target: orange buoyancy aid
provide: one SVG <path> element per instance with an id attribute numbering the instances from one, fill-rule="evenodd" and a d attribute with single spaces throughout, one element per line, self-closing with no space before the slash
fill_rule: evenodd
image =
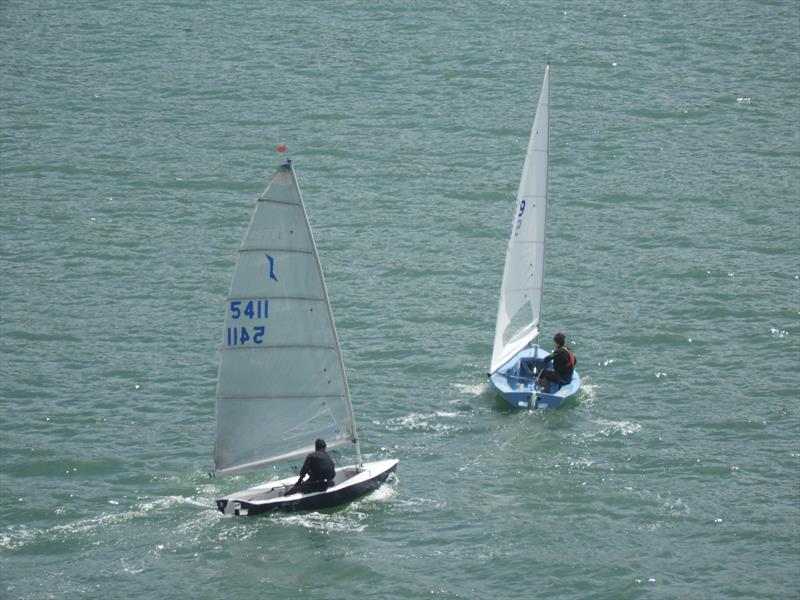
<path id="1" fill-rule="evenodd" d="M 565 346 L 565 348 L 569 354 L 569 363 L 568 363 L 570 368 L 574 368 L 575 364 L 576 364 L 577 360 L 575 356 L 571 350 Z"/>

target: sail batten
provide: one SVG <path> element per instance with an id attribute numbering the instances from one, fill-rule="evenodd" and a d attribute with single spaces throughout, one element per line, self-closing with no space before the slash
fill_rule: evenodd
<path id="1" fill-rule="evenodd" d="M 541 308 L 544 266 L 546 216 L 548 188 L 549 136 L 549 81 L 550 71 L 548 65 L 545 70 L 544 79 L 529 140 L 517 193 L 510 239 L 507 248 L 498 309 L 490 372 L 494 373 L 514 355 L 538 337 Z"/>
<path id="2" fill-rule="evenodd" d="M 329 345 L 292 344 L 276 344 L 263 349 L 244 346 L 227 347 L 223 347 L 223 351 L 236 351 L 251 350 L 258 351 L 271 350 L 276 351 L 276 350 L 299 349 L 312 349 L 335 350 L 335 346 Z"/>
<path id="3" fill-rule="evenodd" d="M 265 203 L 267 202 L 279 204 L 293 205 L 297 204 L 289 201 L 285 201 L 267 197 L 261 197 L 257 199 L 257 203 Z"/>
<path id="4" fill-rule="evenodd" d="M 311 252 L 302 250 L 298 250 L 289 248 L 275 247 L 244 247 L 239 250 L 243 253 L 277 252 L 286 253 L 306 254 L 310 255 Z"/>
<path id="5" fill-rule="evenodd" d="M 236 400 L 266 400 L 279 399 L 302 398 L 312 397 L 319 398 L 341 398 L 341 395 L 322 394 L 314 396 L 306 395 L 297 395 L 283 394 L 285 395 L 268 396 L 262 395 L 247 397 L 249 396 L 228 397 L 229 399 Z"/>
<path id="6" fill-rule="evenodd" d="M 215 471 L 225 473 L 252 469 L 303 455 L 312 450 L 314 438 L 323 437 L 331 448 L 356 444 L 357 462 L 360 458 L 353 414 L 341 352 L 318 255 L 291 161 L 278 168 L 257 202 L 239 250 L 227 300 L 216 397 Z"/>
<path id="7" fill-rule="evenodd" d="M 293 460 L 302 457 L 313 450 L 313 445 L 297 451 L 274 457 L 268 460 L 258 460 L 216 470 L 216 474 L 221 474 L 232 473 L 256 469 L 257 468 L 267 466 L 276 462 Z M 353 443 L 353 440 L 340 440 L 327 444 L 327 449 L 333 449 L 345 446 Z"/>
<path id="8" fill-rule="evenodd" d="M 236 300 L 274 300 L 272 301 L 281 300 L 301 301 L 317 303 L 324 303 L 325 299 L 322 297 L 298 296 L 282 296 L 278 295 L 264 296 L 259 297 L 251 295 L 249 296 L 231 296 L 227 297 L 227 301 Z"/>

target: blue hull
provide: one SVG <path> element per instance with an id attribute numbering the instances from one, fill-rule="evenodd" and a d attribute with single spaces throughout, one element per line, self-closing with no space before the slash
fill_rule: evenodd
<path id="1" fill-rule="evenodd" d="M 573 372 L 573 377 L 570 383 L 557 389 L 551 388 L 551 393 L 544 393 L 540 388 L 530 372 L 520 372 L 520 365 L 521 359 L 533 359 L 537 372 L 543 367 L 543 358 L 549 354 L 540 347 L 530 347 L 522 350 L 493 374 L 489 374 L 489 378 L 494 387 L 506 400 L 512 407 L 521 409 L 556 408 L 563 404 L 580 389 L 580 377 L 577 371 Z"/>

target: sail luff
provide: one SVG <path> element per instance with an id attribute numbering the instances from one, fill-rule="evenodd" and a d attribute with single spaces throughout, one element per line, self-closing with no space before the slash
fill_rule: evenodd
<path id="1" fill-rule="evenodd" d="M 542 267 L 539 273 L 539 286 L 538 312 L 536 320 L 537 328 L 539 327 L 542 309 L 544 278 L 544 262 L 546 254 L 546 227 L 548 207 L 549 173 L 550 122 L 550 87 L 549 83 L 550 73 L 550 67 L 549 60 L 546 67 L 541 96 L 545 96 L 545 102 L 546 118 L 543 122 L 547 132 L 544 135 L 546 142 L 544 177 L 544 208 L 542 216 L 543 222 L 543 231 L 542 238 L 541 259 Z"/>
<path id="2" fill-rule="evenodd" d="M 311 241 L 314 255 L 316 259 L 322 281 L 323 294 L 333 332 L 334 340 L 340 368 L 343 376 L 344 394 L 347 407 L 349 413 L 351 429 L 355 446 L 355 464 L 359 467 L 362 463 L 360 445 L 357 433 L 355 416 L 351 401 L 344 363 L 339 340 L 331 307 L 323 273 L 315 241 L 312 234 Z M 308 217 L 299 187 L 297 185 L 297 191 L 300 198 L 300 202 L 308 222 Z M 289 161 L 289 167 L 296 185 L 296 175 L 291 161 Z"/>
<path id="3" fill-rule="evenodd" d="M 545 226 L 547 203 L 549 148 L 549 64 L 545 70 L 544 79 L 528 144 L 517 194 L 510 238 L 507 246 L 490 370 L 493 374 L 514 355 L 537 337 L 539 332 L 544 265 Z"/>

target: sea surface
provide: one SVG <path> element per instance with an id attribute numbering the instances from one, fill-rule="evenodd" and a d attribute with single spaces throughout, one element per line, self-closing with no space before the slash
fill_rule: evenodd
<path id="1" fill-rule="evenodd" d="M 4 599 L 247 598 L 374 599 L 788 599 L 800 597 L 800 5 L 796 0 L 672 2 L 543 1 L 131 2 L 2 0 L 0 9 L 0 596 Z M 293 158 L 320 254 L 341 341 L 365 458 L 400 458 L 396 481 L 365 498 L 335 511 L 245 519 L 225 517 L 215 510 L 214 499 L 258 481 L 292 473 L 290 464 L 267 472 L 212 478 L 215 388 L 227 293 L 238 247 L 256 199 L 278 164 L 281 143 Z M 546 61 L 552 68 L 551 172 L 542 342 L 564 330 L 585 383 L 579 396 L 558 411 L 515 411 L 489 389 L 486 377 L 513 204 Z"/>

